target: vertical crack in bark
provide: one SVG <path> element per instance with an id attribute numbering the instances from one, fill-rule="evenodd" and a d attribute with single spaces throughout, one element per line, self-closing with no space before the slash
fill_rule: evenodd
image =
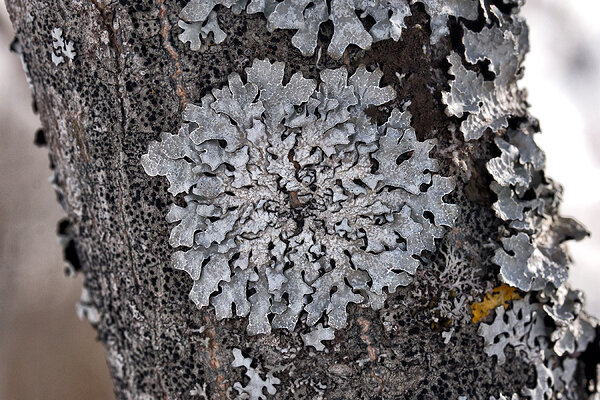
<path id="1" fill-rule="evenodd" d="M 122 67 L 120 60 L 122 50 L 117 39 L 117 33 L 112 22 L 114 14 L 107 12 L 105 7 L 99 4 L 97 0 L 92 0 L 91 3 L 97 9 L 103 24 L 108 34 L 110 45 L 115 49 L 115 63 L 116 71 L 112 73 L 114 76 L 114 83 L 119 95 L 117 99 L 119 106 L 120 122 L 119 120 L 120 134 L 114 135 L 113 143 L 118 152 L 118 169 L 119 211 L 120 217 L 123 223 L 123 231 L 126 244 L 130 267 L 136 290 L 136 294 L 139 294 L 140 286 L 136 271 L 131 237 L 129 232 L 131 228 L 125 209 L 125 195 L 126 191 L 123 185 L 126 175 L 124 170 L 123 147 L 121 136 L 126 134 L 126 114 L 123 97 L 126 92 L 121 82 Z M 122 353 L 127 359 L 126 367 L 132 368 L 133 365 L 131 355 L 132 345 L 124 340 Z M 136 375 L 128 373 L 129 379 L 128 387 L 133 388 L 137 386 L 132 381 Z M 133 296 L 133 301 L 137 302 L 140 296 Z M 114 282 L 117 278 L 113 276 L 110 281 Z M 161 387 L 166 397 L 168 393 Z M 106 290 L 110 293 L 109 285 Z"/>
<path id="2" fill-rule="evenodd" d="M 175 93 L 179 99 L 180 107 L 180 111 L 183 110 L 187 102 L 187 94 L 183 86 L 181 77 L 182 71 L 179 59 L 179 55 L 169 42 L 169 35 L 171 27 L 167 15 L 167 8 L 163 0 L 157 0 L 157 4 L 159 7 L 159 16 L 161 28 L 160 32 L 163 42 L 163 47 L 165 48 L 172 60 L 174 60 L 175 71 L 171 77 L 173 80 L 176 88 Z"/>
<path id="3" fill-rule="evenodd" d="M 120 61 L 120 57 L 122 52 L 117 39 L 117 33 L 112 24 L 112 15 L 108 15 L 103 7 L 98 5 L 97 0 L 93 0 L 93 3 L 100 12 L 109 35 L 110 42 L 116 51 L 115 58 L 116 69 L 115 78 L 115 84 L 118 89 L 120 95 L 118 99 L 121 118 L 120 117 L 121 134 L 126 135 L 126 114 L 123 96 L 125 96 L 126 91 L 122 83 L 121 77 L 123 69 Z M 131 269 L 134 279 L 136 288 L 139 292 L 140 288 L 139 281 L 136 272 L 131 239 L 129 234 L 130 224 L 125 209 L 125 190 L 122 183 L 126 177 L 123 170 L 123 147 L 120 137 L 116 137 L 116 141 L 119 149 L 119 173 L 120 177 L 119 182 L 119 196 L 121 204 L 120 210 L 122 219 L 125 226 L 124 231 L 131 264 Z M 158 297 L 157 307 L 155 307 L 155 329 L 152 336 L 153 348 L 162 349 L 162 323 L 160 301 L 164 292 L 160 290 Z M 156 371 L 156 379 L 161 392 L 161 397 L 165 399 L 169 398 L 169 390 L 166 388 L 162 378 L 162 372 L 161 358 L 157 357 L 154 370 Z M 175 78 L 179 76 L 181 71 L 178 61 L 176 65 L 177 70 L 174 76 Z M 183 90 L 180 83 L 177 90 L 178 96 Z M 185 102 L 185 91 L 183 98 L 180 97 L 182 104 Z M 173 52 L 176 58 L 178 54 Z M 160 276 L 162 282 L 162 272 Z"/>
<path id="4" fill-rule="evenodd" d="M 212 326 L 205 331 L 210 340 L 209 347 L 209 351 L 210 359 L 208 365 L 215 373 L 214 386 L 215 389 L 212 394 L 215 399 L 220 399 L 224 400 L 228 398 L 227 393 L 229 386 L 226 384 L 227 378 L 220 372 L 221 366 L 219 359 L 220 349 L 215 328 Z M 210 325 L 210 319 L 206 316 L 205 318 L 206 325 Z"/>
<path id="5" fill-rule="evenodd" d="M 113 25 L 112 20 L 113 15 L 107 13 L 105 8 L 100 5 L 97 0 L 91 0 L 94 7 L 98 10 L 109 36 L 110 43 L 116 51 L 115 58 L 116 73 L 114 74 L 115 82 L 119 95 L 117 100 L 119 105 L 121 135 L 126 135 L 126 125 L 125 127 L 126 115 L 123 98 L 126 92 L 121 82 L 121 77 L 122 67 L 120 62 L 121 50 L 117 40 L 117 33 Z M 117 146 L 119 155 L 119 168 L 118 173 L 120 178 L 118 181 L 119 189 L 120 211 L 122 221 L 125 229 L 123 230 L 127 245 L 131 270 L 136 288 L 138 292 L 140 286 L 136 271 L 132 247 L 132 243 L 129 232 L 130 228 L 130 223 L 127 217 L 125 209 L 125 190 L 123 186 L 123 181 L 126 177 L 124 173 L 123 150 L 123 144 L 119 135 L 115 135 L 115 142 Z"/>

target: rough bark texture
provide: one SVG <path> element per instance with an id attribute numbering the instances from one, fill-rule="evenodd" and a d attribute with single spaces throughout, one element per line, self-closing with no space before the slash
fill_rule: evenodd
<path id="1" fill-rule="evenodd" d="M 177 39 L 181 1 L 132 2 L 11 0 L 7 4 L 21 46 L 55 170 L 59 198 L 68 214 L 76 250 L 71 256 L 81 267 L 99 339 L 104 344 L 118 399 L 142 399 L 229 398 L 235 396 L 234 382 L 247 383 L 243 368 L 232 368 L 233 348 L 241 349 L 265 374 L 268 370 L 281 380 L 274 398 L 379 399 L 456 399 L 461 395 L 484 400 L 493 395 L 517 393 L 535 380 L 536 372 L 509 348 L 503 366 L 484 353 L 484 344 L 474 323 L 458 323 L 433 315 L 438 297 L 446 289 L 438 277 L 446 267 L 444 252 L 427 255 L 428 265 L 419 271 L 417 292 L 414 285 L 397 289 L 380 311 L 350 305 L 348 327 L 338 331 L 324 354 L 304 345 L 299 334 L 307 329 L 299 326 L 293 334 L 279 329 L 268 335 L 246 336 L 244 317 L 217 321 L 211 308 L 198 310 L 187 297 L 192 285 L 187 273 L 170 268 L 169 224 L 164 220 L 172 199 L 165 179 L 147 176 L 139 160 L 162 131 L 174 132 L 179 128 L 183 106 L 226 84 L 229 73 L 240 72 L 257 58 L 286 62 L 288 72 L 301 70 L 306 78 L 318 78 L 317 57 L 304 57 L 289 44 L 293 33 L 283 30 L 268 32 L 263 14 L 238 16 L 223 8 L 218 15 L 228 39 L 202 53 L 192 51 Z M 501 222 L 494 214 L 486 162 L 498 154 L 491 132 L 467 144 L 452 128 L 458 119 L 446 116 L 440 93 L 448 88 L 448 55 L 463 44 L 444 36 L 435 46 L 430 44 L 429 18 L 421 4 L 415 4 L 399 42 L 388 40 L 374 44 L 370 51 L 350 48 L 342 60 L 336 61 L 323 54 L 318 67 L 347 67 L 351 74 L 361 64 L 378 65 L 384 70 L 384 85 L 393 85 L 398 95 L 392 105 L 401 107 L 407 100 L 418 139 L 438 138 L 434 153 L 446 176 L 454 176 L 458 187 L 447 199 L 461 207 L 457 225 L 439 243 L 438 249 L 460 249 L 477 275 L 482 288 L 498 286 L 497 269 L 491 262 L 493 250 L 486 246 L 490 238 L 496 239 Z M 56 66 L 52 61 L 52 29 L 61 27 L 65 39 L 77 43 L 74 61 Z M 319 37 L 321 47 L 329 39 L 331 27 L 325 24 Z M 449 344 L 445 344 L 441 333 L 451 327 L 455 330 Z M 455 36 L 461 33 L 457 20 L 448 23 Z M 459 157 L 469 169 L 468 175 L 452 159 Z M 395 74 L 406 74 L 401 85 Z M 578 382 L 585 382 L 581 369 Z M 374 120 L 382 117 L 374 110 Z"/>

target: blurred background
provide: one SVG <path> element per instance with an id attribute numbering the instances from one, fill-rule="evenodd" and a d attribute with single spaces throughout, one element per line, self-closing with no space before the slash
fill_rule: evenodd
<path id="1" fill-rule="evenodd" d="M 63 272 L 62 250 L 57 241 L 56 230 L 57 221 L 64 216 L 48 180 L 50 173 L 47 148 L 37 148 L 33 143 L 34 133 L 40 126 L 39 118 L 32 112 L 30 91 L 17 55 L 8 51 L 13 37 L 12 28 L 3 1 L 0 1 L 0 189 L 0 280 L 0 400 L 95 400 L 114 399 L 112 388 L 102 346 L 96 340 L 95 332 L 87 321 L 80 321 L 75 314 L 75 305 L 81 294 L 82 278 L 66 278 Z"/>
<path id="2" fill-rule="evenodd" d="M 39 118 L 32 113 L 30 93 L 18 56 L 8 51 L 13 37 L 12 29 L 3 1 L 0 5 L 0 170 L 0 372 L 0 399 L 89 400 L 114 398 L 103 350 L 88 322 L 77 320 L 75 305 L 81 293 L 81 279 L 64 277 L 61 250 L 56 237 L 56 225 L 62 214 L 48 179 L 50 174 L 47 150 L 33 145 L 34 133 L 40 126 Z M 585 290 L 588 300 L 587 309 L 600 318 L 600 281 L 597 269 L 600 263 L 600 27 L 596 20 L 600 12 L 600 2 L 596 0 L 529 0 L 523 11 L 529 22 L 531 50 L 526 60 L 526 73 L 521 85 L 528 88 L 532 114 L 540 119 L 543 133 L 536 138 L 547 153 L 547 173 L 565 186 L 563 214 L 575 217 L 586 224 L 593 236 L 582 242 L 569 244 L 574 263 L 570 272 L 572 286 Z"/>
<path id="3" fill-rule="evenodd" d="M 570 272 L 570 281 L 573 287 L 583 289 L 586 294 L 588 311 L 600 319 L 600 26 L 596 17 L 600 11 L 600 0 L 528 0 L 522 11 L 530 27 L 530 50 L 525 63 L 525 75 L 520 85 L 528 89 L 531 114 L 540 120 L 542 133 L 536 136 L 536 141 L 547 154 L 547 175 L 564 185 L 564 199 L 561 210 L 564 215 L 574 217 L 585 224 L 592 233 L 592 237 L 579 242 L 570 242 L 569 247 L 573 262 Z"/>

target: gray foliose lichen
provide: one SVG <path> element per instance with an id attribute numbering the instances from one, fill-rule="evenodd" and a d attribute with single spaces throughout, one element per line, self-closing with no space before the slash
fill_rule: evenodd
<path id="1" fill-rule="evenodd" d="M 410 113 L 394 109 L 385 123 L 378 126 L 367 117 L 366 110 L 394 100 L 393 89 L 379 86 L 382 72 L 361 67 L 350 77 L 346 69 L 323 70 L 317 83 L 297 73 L 284 85 L 284 64 L 256 59 L 244 78 L 232 73 L 226 86 L 204 97 L 200 104 L 188 104 L 181 128 L 177 134 L 163 133 L 159 142 L 152 142 L 142 162 L 147 174 L 167 176 L 172 195 L 183 194 L 184 206 L 172 204 L 167 219 L 173 225 L 169 244 L 178 249 L 172 257 L 172 267 L 187 271 L 195 283 L 189 296 L 199 308 L 213 306 L 217 318 L 248 317 L 247 333 L 254 335 L 282 327 L 291 331 L 300 323 L 310 326 L 301 337 L 305 344 L 320 352 L 346 322 L 349 303 L 380 309 L 388 293 L 411 283 L 423 251 L 436 251 L 435 240 L 456 220 L 458 209 L 442 199 L 454 189 L 452 181 L 439 175 L 436 161 L 428 156 L 436 141 L 418 141 L 410 123 Z M 499 393 L 499 399 L 576 398 L 577 357 L 594 339 L 597 322 L 583 311 L 583 294 L 566 286 L 569 262 L 564 242 L 585 237 L 588 231 L 576 221 L 558 215 L 562 188 L 544 175 L 544 154 L 535 143 L 523 91 L 517 86 L 528 45 L 528 27 L 517 14 L 523 1 L 359 0 L 190 0 L 181 12 L 179 39 L 195 51 L 204 51 L 210 38 L 220 44 L 227 38 L 218 21 L 220 9 L 229 8 L 235 13 L 264 13 L 269 29 L 296 30 L 291 42 L 305 57 L 316 53 L 320 26 L 330 20 L 334 31 L 327 41 L 329 56 L 339 60 L 351 44 L 368 50 L 374 42 L 389 39 L 399 41 L 412 3 L 421 2 L 430 18 L 432 44 L 449 34 L 448 19 L 462 25 L 462 44 L 449 54 L 449 90 L 441 94 L 448 116 L 460 118 L 459 128 L 466 142 L 479 139 L 486 133 L 494 133 L 499 155 L 486 164 L 497 199 L 491 207 L 504 223 L 492 261 L 499 266 L 499 280 L 528 294 L 522 299 L 496 308 L 494 321 L 478 326 L 487 354 L 504 365 L 508 346 L 535 370 L 535 381 L 509 397 Z M 235 387 L 243 398 L 263 398 L 263 389 L 272 394 L 276 378 L 264 380 L 239 350 L 234 349 L 234 367 L 246 367 L 251 384 Z M 462 293 L 457 303 L 440 302 L 440 315 L 456 319 L 471 298 Z M 450 248 L 446 266 L 463 265 Z M 477 32 L 467 29 L 466 19 L 485 23 Z"/>
<path id="2" fill-rule="evenodd" d="M 501 242 L 491 260 L 500 267 L 499 277 L 504 283 L 529 293 L 524 299 L 513 302 L 512 308 L 505 312 L 504 307 L 497 307 L 494 323 L 480 325 L 479 334 L 484 337 L 486 354 L 496 356 L 500 365 L 505 361 L 504 349 L 509 345 L 513 347 L 519 356 L 532 365 L 536 372 L 536 387 L 524 387 L 520 394 L 526 398 L 543 400 L 559 394 L 565 398 L 578 398 L 574 386 L 574 375 L 577 369 L 576 355 L 584 352 L 595 336 L 597 322 L 583 312 L 583 293 L 566 287 L 569 265 L 569 260 L 564 242 L 571 239 L 581 239 L 589 234 L 578 221 L 558 215 L 563 189 L 544 174 L 545 156 L 533 139 L 533 133 L 526 121 L 517 128 L 504 130 L 503 137 L 496 137 L 495 143 L 501 154 L 487 162 L 487 168 L 493 179 L 490 188 L 498 196 L 493 208 L 496 214 L 506 224 L 500 228 Z"/>
<path id="3" fill-rule="evenodd" d="M 506 312 L 503 306 L 497 307 L 494 321 L 490 324 L 481 323 L 479 333 L 484 339 L 486 353 L 497 358 L 499 364 L 504 364 L 506 357 L 504 351 L 508 345 L 514 348 L 518 356 L 531 363 L 536 371 L 535 387 L 524 387 L 520 393 L 525 398 L 541 400 L 552 398 L 558 393 L 562 398 L 573 399 L 578 398 L 573 386 L 575 373 L 577 368 L 577 359 L 571 356 L 584 351 L 594 338 L 596 322 L 581 312 L 582 297 L 580 292 L 561 287 L 540 302 L 534 300 L 536 296 L 528 295 L 522 299 L 513 302 L 511 308 Z M 554 331 L 544 321 L 548 318 L 553 319 L 557 326 Z"/>
<path id="4" fill-rule="evenodd" d="M 435 239 L 443 236 L 445 228 L 453 225 L 459 209 L 442 199 L 454 188 L 453 180 L 439 175 L 437 162 L 429 156 L 436 140 L 418 141 L 410 123 L 410 113 L 394 109 L 386 122 L 380 126 L 370 121 L 365 110 L 388 102 L 396 96 L 390 87 L 379 87 L 382 72 L 359 67 L 351 77 L 345 68 L 322 70 L 319 83 L 294 73 L 287 84 L 283 84 L 284 64 L 257 59 L 246 71 L 246 82 L 237 73 L 230 76 L 228 85 L 204 97 L 200 105 L 189 104 L 183 114 L 183 124 L 177 135 L 164 132 L 160 141 L 151 143 L 142 163 L 147 174 L 167 176 L 172 194 L 184 193 L 185 207 L 172 204 L 166 219 L 173 224 L 169 244 L 180 249 L 173 254 L 172 267 L 187 271 L 194 281 L 190 297 L 198 307 L 214 306 L 217 319 L 248 315 L 247 332 L 251 335 L 270 332 L 272 328 L 294 329 L 300 318 L 310 327 L 322 321 L 337 330 L 346 325 L 348 304 L 353 303 L 380 309 L 387 294 L 410 283 L 419 263 L 418 257 L 424 250 L 436 251 Z"/>
<path id="5" fill-rule="evenodd" d="M 291 43 L 305 56 L 313 55 L 317 46 L 320 25 L 330 20 L 335 30 L 328 46 L 328 54 L 335 59 L 340 59 L 348 46 L 355 45 L 362 49 L 369 49 L 373 43 L 388 39 L 399 40 L 405 24 L 404 19 L 411 14 L 410 5 L 418 2 L 423 3 L 427 12 L 431 17 L 432 43 L 436 43 L 441 37 L 449 34 L 447 23 L 449 17 L 477 20 L 480 2 L 474 0 L 333 0 L 329 2 L 325 0 L 200 0 L 190 0 L 181 12 L 179 25 L 184 31 L 179 37 L 182 42 L 190 42 L 191 50 L 203 50 L 203 40 L 213 31 L 215 43 L 219 43 L 225 39 L 224 33 L 219 26 L 214 8 L 218 5 L 231 9 L 235 13 L 247 12 L 249 14 L 260 13 L 264 14 L 270 30 L 281 29 L 296 30 Z M 374 23 L 366 23 L 369 17 Z"/>
<path id="6" fill-rule="evenodd" d="M 523 388 L 521 395 L 527 398 L 543 400 L 557 394 L 569 399 L 579 398 L 574 387 L 574 375 L 577 369 L 577 355 L 582 353 L 595 338 L 597 321 L 583 312 L 583 293 L 566 286 L 569 264 L 565 243 L 568 239 L 581 239 L 589 234 L 578 221 L 558 215 L 562 188 L 544 175 L 544 156 L 524 124 L 518 129 L 508 129 L 504 136 L 494 139 L 501 155 L 488 161 L 487 168 L 493 178 L 491 189 L 497 196 L 497 200 L 493 205 L 496 215 L 507 224 L 500 229 L 501 243 L 496 250 L 492 261 L 500 267 L 500 279 L 509 285 L 530 293 L 524 299 L 513 302 L 512 308 L 505 312 L 504 307 L 497 307 L 494 323 L 480 325 L 479 334 L 484 337 L 486 354 L 496 356 L 500 365 L 505 361 L 504 349 L 510 344 L 525 361 L 532 363 L 536 371 L 536 386 Z"/>
<path id="7" fill-rule="evenodd" d="M 442 100 L 447 106 L 447 115 L 460 118 L 460 129 L 466 141 L 480 139 L 486 132 L 494 134 L 494 142 L 500 154 L 487 162 L 487 169 L 492 178 L 490 188 L 498 198 L 492 206 L 496 215 L 503 223 L 499 230 L 500 239 L 491 262 L 499 266 L 499 279 L 505 283 L 528 294 L 523 299 L 514 301 L 507 310 L 503 305 L 495 309 L 495 318 L 491 324 L 481 323 L 478 333 L 484 340 L 485 352 L 503 365 L 506 359 L 505 348 L 512 347 L 519 358 L 530 364 L 536 371 L 535 385 L 530 384 L 511 397 L 541 400 L 552 398 L 578 398 L 575 375 L 578 368 L 577 358 L 594 340 L 597 322 L 583 311 L 583 294 L 566 286 L 570 261 L 564 243 L 571 239 L 581 239 L 589 234 L 578 221 L 558 215 L 563 189 L 544 174 L 545 156 L 532 137 L 538 124 L 528 116 L 523 92 L 516 85 L 522 74 L 522 62 L 528 49 L 527 26 L 516 14 L 521 4 L 506 0 L 513 8 L 513 13 L 502 13 L 493 5 L 482 7 L 485 25 L 479 32 L 472 31 L 463 24 L 462 52 L 453 51 L 448 58 L 450 69 L 449 91 L 442 93 Z"/>
<path id="8" fill-rule="evenodd" d="M 525 122 L 517 128 L 508 128 L 502 137 L 496 137 L 495 143 L 501 154 L 487 162 L 487 168 L 493 179 L 490 188 L 498 196 L 493 208 L 496 214 L 506 224 L 500 228 L 501 242 L 491 260 L 500 267 L 499 277 L 502 281 L 525 292 L 532 292 L 523 299 L 514 302 L 511 309 L 505 312 L 504 307 L 497 307 L 494 323 L 480 325 L 479 334 L 484 337 L 486 354 L 496 357 L 501 365 L 505 360 L 504 349 L 509 345 L 536 369 L 536 386 L 523 388 L 521 395 L 527 398 L 544 400 L 558 394 L 566 398 L 578 398 L 574 386 L 574 375 L 577 369 L 576 355 L 582 353 L 594 339 L 597 322 L 583 312 L 583 294 L 566 286 L 569 264 L 565 243 L 568 239 L 581 239 L 589 234 L 578 221 L 558 215 L 563 189 L 544 174 L 545 156 L 535 142 L 529 123 Z"/>
<path id="9" fill-rule="evenodd" d="M 252 359 L 244 356 L 239 348 L 232 348 L 234 359 L 231 365 L 235 368 L 244 368 L 246 377 L 248 382 L 245 386 L 239 382 L 235 382 L 233 387 L 239 394 L 234 398 L 241 400 L 263 400 L 267 398 L 267 395 L 274 395 L 277 391 L 275 385 L 279 384 L 280 380 L 274 376 L 272 372 L 267 372 L 266 374 L 262 374 L 259 368 L 252 367 Z"/>
<path id="10" fill-rule="evenodd" d="M 509 227 L 508 236 L 502 239 L 503 246 L 496 251 L 493 261 L 501 267 L 500 276 L 504 282 L 525 291 L 544 289 L 548 283 L 558 289 L 567 279 L 569 262 L 564 243 L 568 238 L 581 239 L 589 234 L 584 227 L 573 219 L 560 216 L 557 211 L 561 200 L 562 188 L 544 175 L 544 155 L 534 142 L 532 135 L 522 130 L 509 129 L 505 138 L 496 138 L 495 142 L 501 152 L 500 156 L 489 161 L 487 167 L 494 180 L 491 184 L 491 188 L 498 198 L 493 207 L 498 217 L 507 222 Z"/>
<path id="11" fill-rule="evenodd" d="M 479 139 L 487 129 L 496 132 L 507 127 L 509 117 L 523 117 L 526 113 L 524 94 L 516 85 L 522 74 L 521 65 L 528 50 L 528 29 L 524 21 L 517 16 L 513 16 L 500 24 L 484 27 L 482 31 L 477 33 L 466 30 L 463 37 L 464 50 L 464 59 L 457 52 L 452 52 L 448 59 L 451 65 L 449 72 L 455 78 L 449 82 L 451 91 L 442 93 L 442 100 L 447 106 L 446 114 L 461 118 L 466 115 L 460 126 L 460 130 L 466 140 Z M 488 71 L 494 75 L 494 79 L 488 81 L 481 72 L 476 72 L 475 66 L 484 67 L 486 61 Z"/>

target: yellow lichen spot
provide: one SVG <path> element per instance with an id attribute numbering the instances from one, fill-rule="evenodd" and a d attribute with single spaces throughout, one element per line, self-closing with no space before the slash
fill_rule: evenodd
<path id="1" fill-rule="evenodd" d="M 479 322 L 488 315 L 489 315 L 490 311 L 497 307 L 502 305 L 507 308 L 510 300 L 520 299 L 520 295 L 518 293 L 516 288 L 503 284 L 493 289 L 491 293 L 487 293 L 482 301 L 473 303 L 470 305 L 473 315 L 472 322 L 475 323 Z"/>

